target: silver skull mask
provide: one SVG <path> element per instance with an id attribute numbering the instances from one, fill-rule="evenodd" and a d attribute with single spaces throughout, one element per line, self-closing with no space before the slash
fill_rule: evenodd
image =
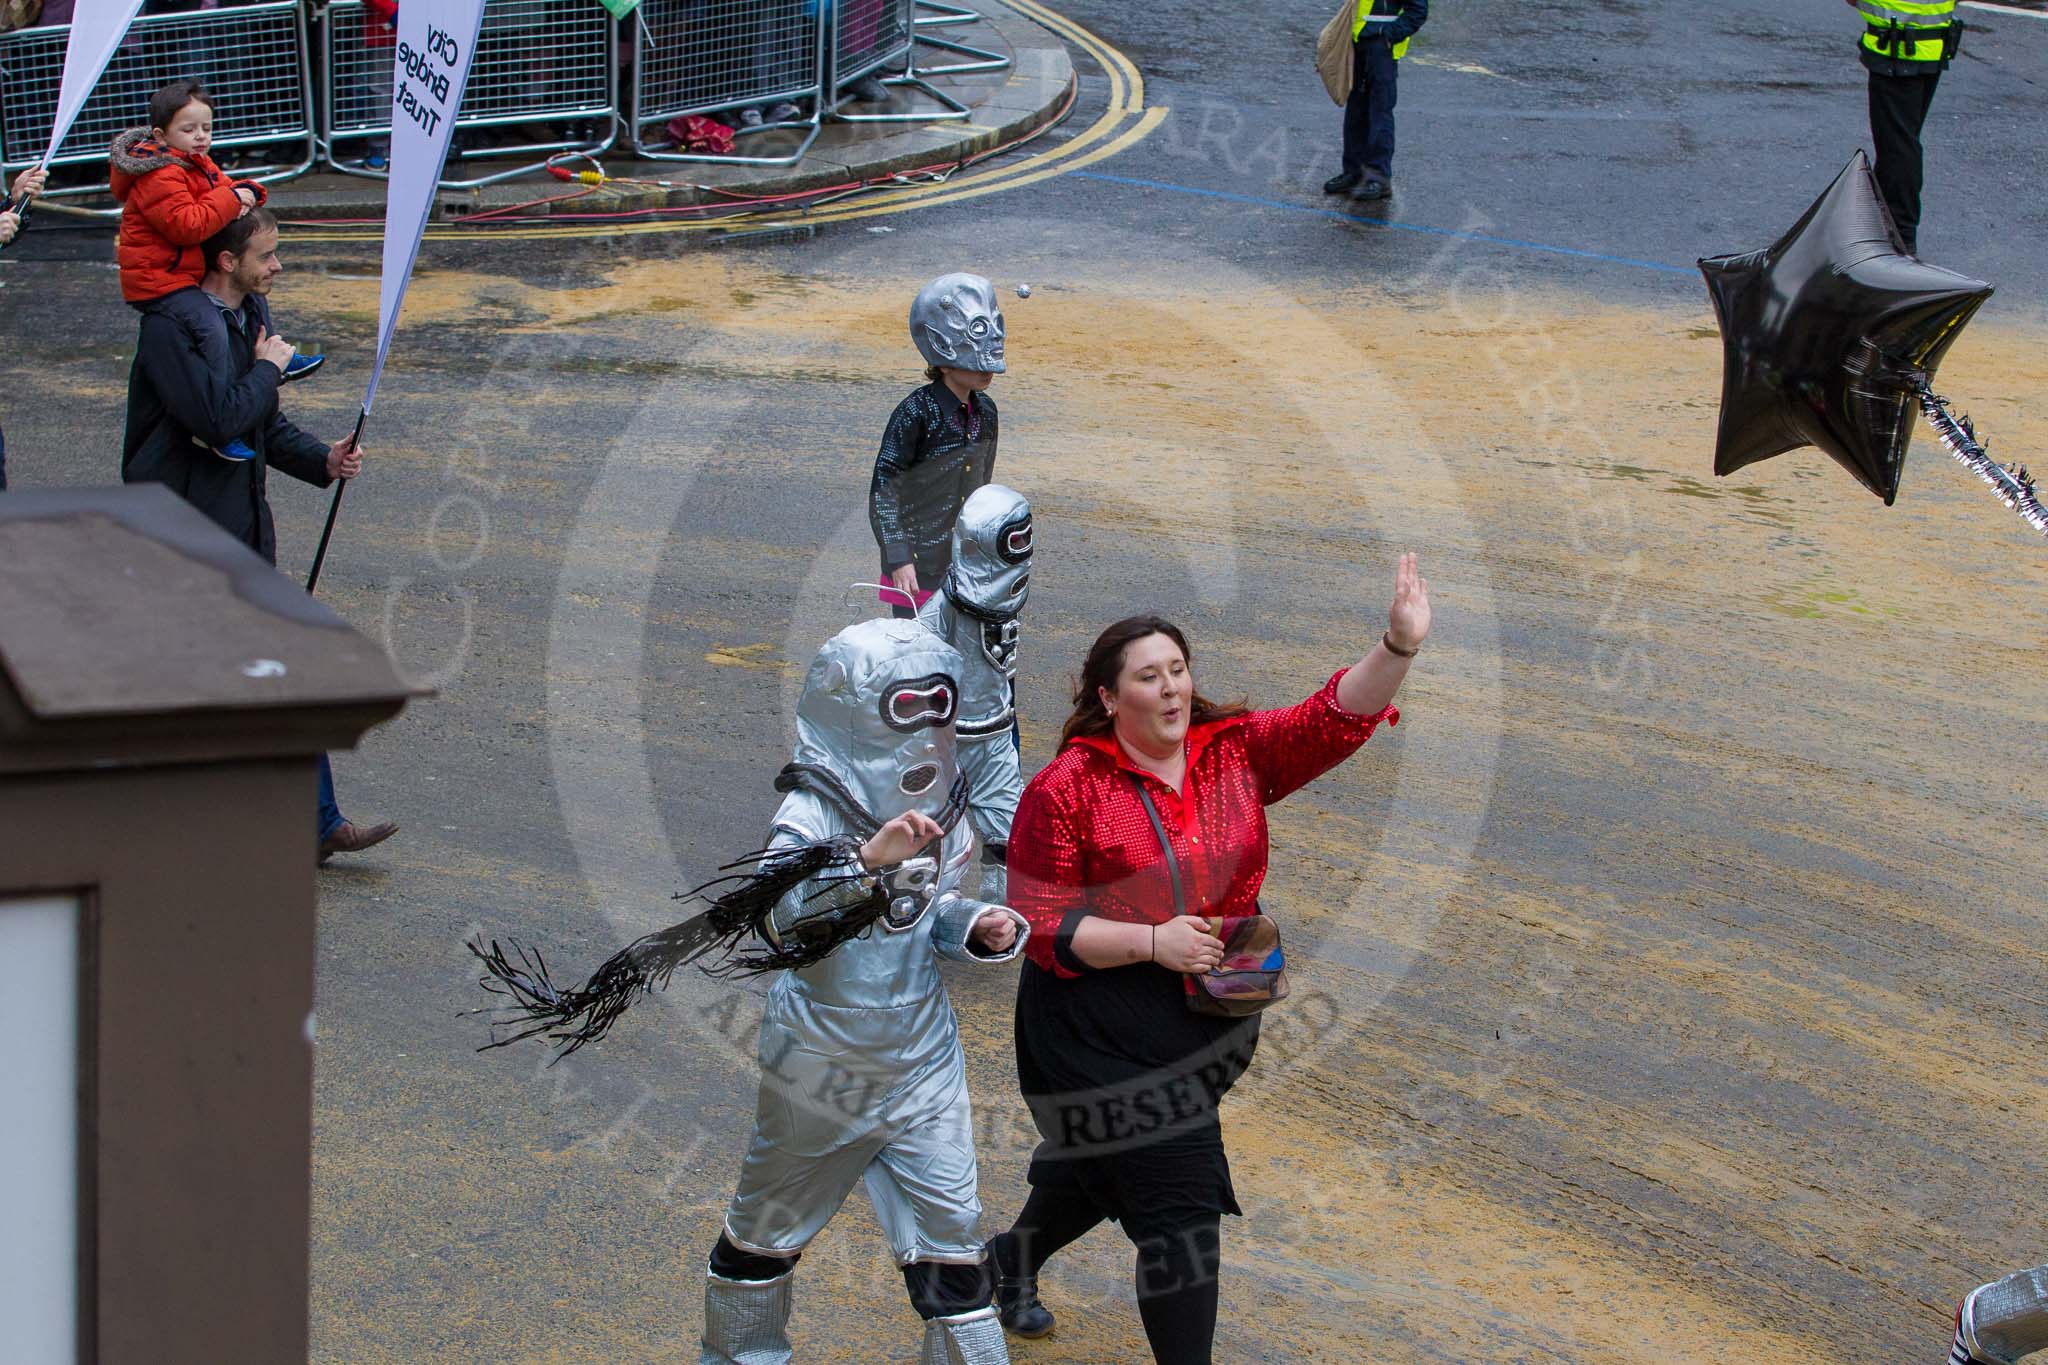
<path id="1" fill-rule="evenodd" d="M 936 818 L 947 805 L 957 771 L 955 730 L 964 662 L 957 651 L 912 620 L 880 619 L 857 622 L 829 640 L 814 658 L 798 706 L 794 762 L 828 770 L 876 821 L 883 822 L 914 808 Z"/>
<path id="2" fill-rule="evenodd" d="M 1005 327 L 993 284 L 984 277 L 967 273 L 953 273 L 934 280 L 920 291 L 910 308 L 910 331 L 916 347 L 928 364 L 984 373 L 1005 373 Z"/>
<path id="3" fill-rule="evenodd" d="M 1033 545 L 1032 512 L 1027 498 L 1006 486 L 990 484 L 977 489 L 966 499 L 952 534 L 952 562 L 943 585 L 946 594 L 982 620 L 1008 621 L 1015 617 L 1027 601 Z"/>

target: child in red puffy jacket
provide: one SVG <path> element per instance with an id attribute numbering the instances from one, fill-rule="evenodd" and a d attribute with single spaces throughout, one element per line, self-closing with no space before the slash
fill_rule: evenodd
<path id="1" fill-rule="evenodd" d="M 124 298 L 139 311 L 168 313 L 186 325 L 202 353 L 226 339 L 219 309 L 199 287 L 208 267 L 201 244 L 267 198 L 264 188 L 253 181 L 231 181 L 208 155 L 212 140 L 213 102 L 197 81 L 179 80 L 158 91 L 150 101 L 151 127 L 126 130 L 115 138 L 110 155 L 110 189 L 123 206 L 116 254 Z M 301 377 L 319 366 L 325 357 L 295 355 L 282 376 L 287 381 Z M 248 445 L 236 440 L 216 452 L 237 462 L 254 457 Z"/>

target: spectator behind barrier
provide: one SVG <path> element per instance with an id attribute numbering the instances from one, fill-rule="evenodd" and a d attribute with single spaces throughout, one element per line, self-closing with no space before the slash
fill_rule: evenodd
<path id="1" fill-rule="evenodd" d="M 43 0 L 39 6 L 35 0 L 0 0 L 0 32 L 10 32 L 20 28 L 68 26 L 72 21 L 76 0 Z M 18 15 L 30 16 L 16 22 Z"/>
<path id="2" fill-rule="evenodd" d="M 370 58 L 362 92 L 352 92 L 359 108 L 365 108 L 373 119 L 378 113 L 388 114 L 392 103 L 395 76 L 391 50 L 396 44 L 398 0 L 365 0 L 362 12 L 363 42 Z M 386 135 L 370 139 L 367 145 L 363 165 L 370 170 L 386 170 L 389 165 L 390 137 Z"/>
<path id="3" fill-rule="evenodd" d="M 845 80 L 835 68 L 843 35 L 847 49 L 857 53 L 872 47 L 880 31 L 884 10 L 883 0 L 817 0 L 806 5 L 806 13 L 814 17 L 822 4 L 826 24 L 827 89 L 837 95 L 841 93 L 855 102 L 882 103 L 889 99 L 887 87 L 872 72 L 852 80 Z M 846 6 L 843 12 L 835 12 L 840 2 Z"/>

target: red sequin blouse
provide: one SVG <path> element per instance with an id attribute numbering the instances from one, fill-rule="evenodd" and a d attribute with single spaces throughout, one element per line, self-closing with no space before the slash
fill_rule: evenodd
<path id="1" fill-rule="evenodd" d="M 1161 850 L 1129 774 L 1145 781 L 1181 867 L 1188 914 L 1244 915 L 1253 913 L 1267 869 L 1268 839 L 1264 809 L 1321 775 L 1360 748 L 1381 722 L 1398 723 L 1393 705 L 1370 717 L 1346 711 L 1335 700 L 1339 671 L 1315 695 L 1293 706 L 1190 726 L 1186 770 L 1180 794 L 1132 763 L 1112 736 L 1083 736 L 1071 741 L 1026 787 L 1015 814 L 1008 851 L 1010 901 L 1032 924 L 1026 953 L 1039 967 L 1070 978 L 1090 969 L 1070 952 L 1071 929 L 1086 913 L 1124 922 L 1163 923 L 1174 915 L 1171 883 Z"/>

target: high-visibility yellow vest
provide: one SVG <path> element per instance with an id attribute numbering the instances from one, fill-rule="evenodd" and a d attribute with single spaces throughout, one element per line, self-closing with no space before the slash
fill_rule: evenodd
<path id="1" fill-rule="evenodd" d="M 1355 42 L 1367 27 L 1367 18 L 1373 11 L 1375 0 L 1358 0 L 1356 12 L 1352 28 L 1352 36 Z M 1393 45 L 1392 56 L 1397 61 L 1405 54 L 1412 40 L 1412 36 Z M 1949 0 L 1951 6 L 1954 0 Z"/>
<path id="2" fill-rule="evenodd" d="M 1874 54 L 1904 62 L 1940 63 L 1952 54 L 1950 42 L 1954 18 L 1954 0 L 1856 0 L 1856 7 L 1867 23 L 1861 45 Z"/>

